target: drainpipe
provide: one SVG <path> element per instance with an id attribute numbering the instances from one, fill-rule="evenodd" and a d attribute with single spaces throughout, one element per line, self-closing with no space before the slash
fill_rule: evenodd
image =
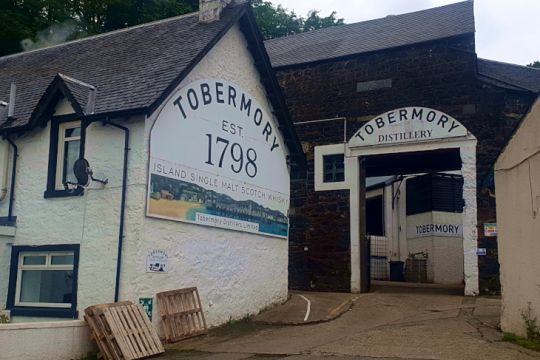
<path id="1" fill-rule="evenodd" d="M 126 205 L 127 183 L 128 156 L 129 146 L 129 129 L 121 125 L 112 122 L 107 119 L 103 121 L 103 125 L 109 125 L 115 127 L 124 131 L 125 143 L 124 149 L 123 170 L 122 189 L 121 200 L 120 219 L 117 257 L 114 302 L 119 302 L 120 275 L 121 271 L 122 254 L 124 235 L 125 211 Z"/>
<path id="2" fill-rule="evenodd" d="M 0 192 L 0 202 L 4 200 L 8 192 L 7 185 L 8 180 L 9 164 L 9 144 L 6 140 L 2 145 L 3 161 L 2 163 L 3 173 Z"/>
<path id="3" fill-rule="evenodd" d="M 16 169 L 18 154 L 18 148 L 14 142 L 6 135 L 5 136 L 5 140 L 12 146 L 13 150 L 13 154 L 12 173 L 11 180 L 10 193 L 8 213 L 8 223 L 12 224 L 13 216 L 13 208 L 15 187 L 16 175 Z"/>

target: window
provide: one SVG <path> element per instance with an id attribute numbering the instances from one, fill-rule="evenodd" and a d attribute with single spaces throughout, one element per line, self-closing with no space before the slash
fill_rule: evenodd
<path id="1" fill-rule="evenodd" d="M 35 247 L 23 246 L 14 246 L 12 250 L 10 279 L 8 299 L 8 306 L 14 315 L 65 317 L 76 317 L 76 300 L 79 245 L 52 245 Z"/>
<path id="2" fill-rule="evenodd" d="M 323 156 L 323 182 L 340 182 L 344 181 L 344 154 L 337 154 L 335 155 L 327 155 Z"/>
<path id="3" fill-rule="evenodd" d="M 344 143 L 337 143 L 339 144 L 319 145 L 314 147 L 313 169 L 314 187 L 315 191 L 347 190 L 349 187 L 348 181 L 353 179 L 347 179 L 348 175 L 345 169 L 347 161 L 345 159 L 344 153 L 345 147 Z M 348 165 L 354 165 L 352 162 Z"/>
<path id="4" fill-rule="evenodd" d="M 406 211 L 407 215 L 412 215 L 432 211 L 450 212 L 459 213 L 463 212 L 464 203 L 463 196 L 463 180 L 462 176 L 445 174 L 425 174 L 427 175 L 418 176 L 407 180 L 406 202 Z"/>
<path id="5" fill-rule="evenodd" d="M 56 169 L 56 190 L 64 190 L 64 184 L 67 182 L 77 182 L 73 172 L 73 166 L 76 160 L 79 159 L 80 154 L 81 136 L 81 121 L 74 121 L 76 122 L 63 123 L 59 125 L 58 147 Z"/>
<path id="6" fill-rule="evenodd" d="M 73 172 L 73 166 L 75 162 L 83 153 L 83 130 L 81 126 L 81 121 L 77 120 L 73 115 L 59 117 L 61 119 L 53 118 L 51 124 L 49 163 L 49 171 L 47 183 L 47 189 L 45 193 L 45 197 L 55 197 L 79 195 L 82 193 L 82 189 L 78 188 L 74 191 L 66 191 L 65 183 L 75 183 L 76 179 Z"/>
<path id="7" fill-rule="evenodd" d="M 17 289 L 15 305 L 20 306 L 67 307 L 71 307 L 72 296 L 73 292 L 73 268 L 74 252 L 60 253 L 30 253 L 20 253 L 17 280 Z"/>

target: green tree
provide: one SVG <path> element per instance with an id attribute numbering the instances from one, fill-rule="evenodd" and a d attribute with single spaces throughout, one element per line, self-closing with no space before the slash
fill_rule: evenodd
<path id="1" fill-rule="evenodd" d="M 289 12 L 280 5 L 274 6 L 270 1 L 254 0 L 252 3 L 254 13 L 259 27 L 264 38 L 267 39 L 289 35 L 290 35 L 302 32 L 303 20 L 297 16 L 294 12 Z"/>
<path id="2" fill-rule="evenodd" d="M 344 24 L 344 18 L 336 18 L 336 12 L 334 11 L 329 15 L 325 17 L 319 17 L 319 11 L 313 10 L 309 12 L 307 17 L 304 22 L 303 26 L 302 31 L 310 31 L 318 29 L 330 27 Z"/>
<path id="3" fill-rule="evenodd" d="M 258 25 L 264 38 L 268 39 L 295 34 L 308 31 L 344 24 L 344 20 L 336 18 L 336 12 L 332 12 L 329 16 L 323 17 L 319 16 L 319 11 L 313 10 L 308 13 L 307 18 L 300 17 L 293 11 L 289 11 L 280 5 L 275 6 L 272 2 L 261 0 L 252 0 L 253 10 L 257 20 Z"/>
<path id="4" fill-rule="evenodd" d="M 60 0 L 0 0 L 0 56 L 17 52 L 22 50 L 21 45 L 21 41 L 25 39 L 32 39 L 41 31 L 52 26 L 57 26 L 62 23 L 71 18 L 71 10 L 68 2 Z"/>
<path id="5" fill-rule="evenodd" d="M 0 56 L 60 43 L 65 41 L 114 30 L 191 12 L 198 9 L 199 0 L 0 0 Z M 316 10 L 309 11 L 306 18 L 297 16 L 294 12 L 264 0 L 252 0 L 253 9 L 259 26 L 266 39 L 294 34 L 342 24 L 344 19 L 338 19 L 335 12 L 322 18 Z"/>
<path id="6" fill-rule="evenodd" d="M 540 68 L 540 61 L 535 61 L 527 65 L 529 67 Z"/>
<path id="7" fill-rule="evenodd" d="M 184 14 L 197 10 L 199 0 L 0 0 L 0 56 L 18 52 L 56 44 L 69 40 L 97 34 L 164 18 Z"/>

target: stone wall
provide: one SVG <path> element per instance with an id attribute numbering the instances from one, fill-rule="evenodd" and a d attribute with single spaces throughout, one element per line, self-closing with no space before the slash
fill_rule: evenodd
<path id="1" fill-rule="evenodd" d="M 293 182 L 291 190 L 294 213 L 291 220 L 290 255 L 290 285 L 295 288 L 321 290 L 348 290 L 350 277 L 348 198 L 346 191 L 313 192 L 313 146 L 340 143 L 348 140 L 362 124 L 377 115 L 399 107 L 414 106 L 430 107 L 451 115 L 468 128 L 478 140 L 477 155 L 478 207 L 478 226 L 483 228 L 483 223 L 495 221 L 495 203 L 482 186 L 491 178 L 493 164 L 517 124 L 532 102 L 532 97 L 523 93 L 500 89 L 480 82 L 476 76 L 476 58 L 473 34 L 459 37 L 336 60 L 276 69 L 293 121 L 299 123 L 296 127 L 309 161 L 309 168 L 305 179 Z M 488 247 L 488 256 L 480 259 L 481 282 L 488 282 L 499 274 L 495 240 L 484 240 L 483 233 L 479 228 L 479 247 Z M 346 117 L 346 131 L 343 120 L 305 123 L 311 120 Z M 365 84 L 376 80 L 380 82 Z"/>

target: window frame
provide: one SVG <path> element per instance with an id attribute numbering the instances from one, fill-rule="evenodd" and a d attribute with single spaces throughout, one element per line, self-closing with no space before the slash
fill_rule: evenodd
<path id="1" fill-rule="evenodd" d="M 345 181 L 345 159 L 344 154 L 324 154 L 322 160 L 322 166 L 323 166 L 322 170 L 323 182 L 326 183 L 341 183 Z M 340 180 L 336 180 L 337 174 L 338 176 L 337 167 L 334 165 L 337 163 L 334 159 L 338 158 L 343 159 L 343 171 L 342 173 L 344 178 Z M 331 173 L 332 180 L 326 180 L 327 170 L 327 163 L 325 162 L 329 159 L 332 159 L 331 165 L 332 165 Z"/>
<path id="2" fill-rule="evenodd" d="M 66 142 L 77 141 L 81 144 L 82 138 L 82 121 L 78 120 L 75 121 L 63 122 L 59 124 L 58 134 L 57 157 L 56 167 L 55 182 L 55 190 L 64 190 L 63 180 L 66 174 L 66 170 L 64 162 L 65 150 L 65 146 Z M 79 136 L 74 136 L 66 137 L 65 134 L 66 130 L 73 129 L 77 128 L 81 128 Z M 81 145 L 79 145 L 79 158 L 80 156 L 80 149 Z"/>
<path id="3" fill-rule="evenodd" d="M 80 245 L 76 244 L 69 244 L 65 245 L 24 246 L 12 246 L 7 302 L 6 309 L 10 310 L 13 316 L 26 316 L 47 317 L 70 318 L 78 318 L 77 303 L 78 281 L 79 255 Z M 22 265 L 23 258 L 30 254 L 38 256 L 43 255 L 47 256 L 46 260 L 46 264 L 51 263 L 52 256 L 63 255 L 73 255 L 73 265 L 53 265 L 55 269 L 59 270 L 63 269 L 72 270 L 73 274 L 72 293 L 72 302 L 67 304 L 51 303 L 20 303 L 21 276 L 23 267 L 37 270 L 45 268 L 47 265 Z"/>
<path id="4" fill-rule="evenodd" d="M 344 155 L 345 145 L 346 144 L 340 143 L 339 144 L 319 145 L 314 147 L 314 162 L 313 166 L 314 174 L 314 187 L 315 191 L 344 190 L 349 190 L 350 188 L 351 181 L 355 181 L 353 172 L 352 172 L 347 168 L 351 165 L 349 159 Z M 324 182 L 324 170 L 323 157 L 327 155 L 337 155 L 339 154 L 344 156 L 344 181 L 334 182 Z"/>
<path id="5" fill-rule="evenodd" d="M 72 196 L 79 196 L 83 194 L 83 189 L 79 187 L 73 191 L 69 191 L 65 190 L 62 183 L 63 171 L 63 161 L 65 137 L 64 137 L 66 129 L 77 127 L 73 125 L 77 125 L 81 128 L 79 139 L 80 142 L 79 157 L 84 157 L 84 149 L 86 128 L 85 123 L 81 116 L 76 114 L 53 116 L 51 119 L 50 134 L 49 157 L 47 182 L 46 191 L 43 193 L 45 198 L 67 197 Z"/>
<path id="6" fill-rule="evenodd" d="M 71 308 L 71 303 L 50 303 L 40 302 L 36 303 L 30 302 L 21 302 L 20 298 L 21 294 L 22 278 L 22 272 L 25 270 L 61 271 L 73 271 L 74 267 L 74 264 L 70 265 L 52 265 L 52 256 L 75 255 L 73 251 L 65 252 L 54 251 L 52 252 L 19 252 L 19 257 L 17 273 L 17 278 L 15 296 L 15 301 L 14 305 L 19 307 L 32 307 Z M 45 256 L 45 265 L 24 265 L 24 258 L 30 255 L 31 256 Z"/>

